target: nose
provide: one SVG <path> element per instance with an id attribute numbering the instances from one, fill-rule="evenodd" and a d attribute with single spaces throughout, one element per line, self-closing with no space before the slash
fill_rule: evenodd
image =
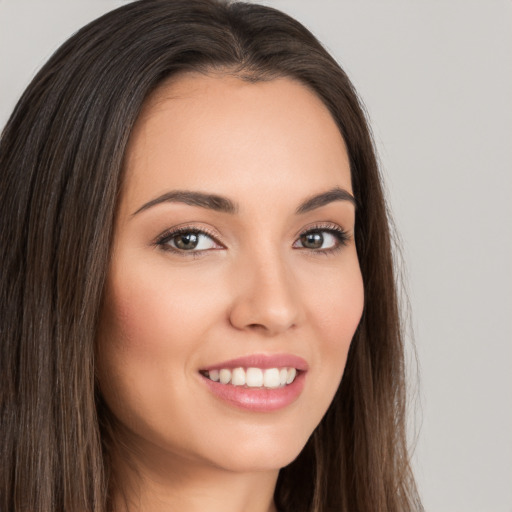
<path id="1" fill-rule="evenodd" d="M 266 255 L 254 256 L 239 266 L 233 275 L 234 291 L 229 317 L 231 325 L 237 329 L 247 331 L 257 331 L 266 336 L 274 336 L 295 327 L 300 323 L 301 315 L 300 301 L 291 271 L 282 260 L 275 256 Z"/>

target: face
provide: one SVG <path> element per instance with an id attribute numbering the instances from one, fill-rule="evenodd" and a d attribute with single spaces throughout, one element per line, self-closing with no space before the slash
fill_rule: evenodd
<path id="1" fill-rule="evenodd" d="M 325 106 L 308 88 L 288 78 L 250 84 L 233 77 L 187 74 L 161 87 L 148 101 L 132 133 L 128 152 L 98 342 L 98 375 L 102 393 L 133 449 L 168 463 L 206 465 L 234 471 L 274 470 L 290 463 L 297 456 L 326 411 L 341 380 L 351 340 L 363 309 L 363 288 L 354 239 L 355 208 L 353 204 L 349 163 L 344 141 Z"/>

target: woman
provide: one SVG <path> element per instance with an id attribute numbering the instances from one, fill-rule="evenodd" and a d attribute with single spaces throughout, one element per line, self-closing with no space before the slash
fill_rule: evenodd
<path id="1" fill-rule="evenodd" d="M 1 273 L 2 337 L 2 510 L 131 511 L 147 510 L 342 511 L 409 511 L 421 509 L 412 478 L 405 441 L 403 355 L 386 211 L 372 143 L 362 108 L 346 75 L 304 26 L 269 7 L 212 0 L 142 0 L 113 11 L 76 33 L 46 64 L 23 95 L 3 133 L 0 152 L 3 261 Z"/>

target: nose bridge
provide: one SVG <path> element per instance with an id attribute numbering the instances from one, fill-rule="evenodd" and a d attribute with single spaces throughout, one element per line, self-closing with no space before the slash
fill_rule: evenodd
<path id="1" fill-rule="evenodd" d="M 240 329 L 254 329 L 258 328 L 268 334 L 283 332 L 296 325 L 299 320 L 300 307 L 291 270 L 284 256 L 278 247 L 267 247 L 253 250 L 238 261 L 235 273 L 235 293 L 230 318 L 231 324 Z"/>

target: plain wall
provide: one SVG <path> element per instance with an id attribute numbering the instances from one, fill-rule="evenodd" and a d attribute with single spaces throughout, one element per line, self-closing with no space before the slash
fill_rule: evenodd
<path id="1" fill-rule="evenodd" d="M 364 100 L 371 119 L 405 259 L 414 330 L 420 368 L 419 436 L 414 460 L 417 478 L 427 512 L 512 512 L 512 200 L 512 2 L 508 0 L 314 0 L 278 0 L 266 2 L 298 18 L 316 34 L 347 71 Z M 97 16 L 126 2 L 119 0 L 0 0 L 0 126 L 4 125 L 16 101 L 37 69 L 70 34 Z"/>

